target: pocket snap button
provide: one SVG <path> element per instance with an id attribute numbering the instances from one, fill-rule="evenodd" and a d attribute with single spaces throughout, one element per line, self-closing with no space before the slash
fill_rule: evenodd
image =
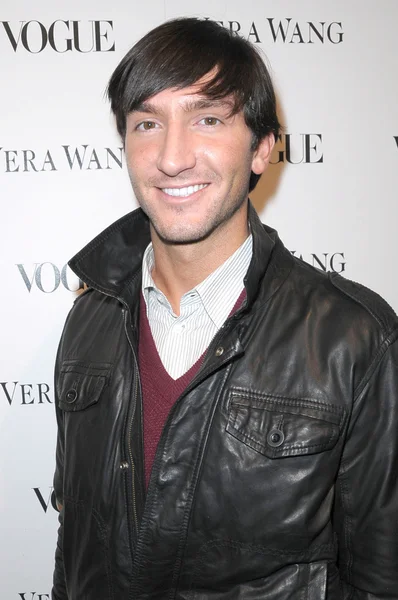
<path id="1" fill-rule="evenodd" d="M 277 447 L 283 444 L 284 440 L 284 435 L 282 431 L 278 429 L 273 429 L 268 433 L 267 438 L 267 443 L 272 447 Z"/>
<path id="2" fill-rule="evenodd" d="M 68 403 L 72 403 L 76 401 L 78 395 L 76 390 L 74 389 L 70 389 L 66 394 L 66 400 Z"/>
<path id="3" fill-rule="evenodd" d="M 220 346 L 221 347 L 218 347 L 215 351 L 215 355 L 218 357 L 222 355 L 224 351 L 224 348 Z"/>

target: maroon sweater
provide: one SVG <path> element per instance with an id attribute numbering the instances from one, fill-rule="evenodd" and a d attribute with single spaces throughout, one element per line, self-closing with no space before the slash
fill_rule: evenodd
<path id="1" fill-rule="evenodd" d="M 160 358 L 154 342 L 147 317 L 145 301 L 141 294 L 140 307 L 139 346 L 139 365 L 142 388 L 143 402 L 144 454 L 146 488 L 148 485 L 157 446 L 170 409 L 198 372 L 203 360 L 205 352 L 185 374 L 175 380 L 167 373 Z M 232 315 L 241 305 L 246 296 L 245 290 L 243 290 L 233 308 L 230 314 Z"/>

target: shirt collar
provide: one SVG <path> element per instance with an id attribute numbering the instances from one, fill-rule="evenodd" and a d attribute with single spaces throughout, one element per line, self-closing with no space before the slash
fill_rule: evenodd
<path id="1" fill-rule="evenodd" d="M 225 321 L 232 309 L 244 286 L 243 281 L 246 274 L 252 257 L 253 247 L 253 241 L 251 233 L 239 248 L 221 265 L 203 281 L 183 296 L 181 300 L 181 304 L 192 302 L 191 295 L 194 291 L 214 324 L 219 329 Z M 148 313 L 149 294 L 155 292 L 157 300 L 165 306 L 172 312 L 171 307 L 163 293 L 156 287 L 151 274 L 154 264 L 154 255 L 152 243 L 150 243 L 145 250 L 142 267 L 142 291 Z M 220 302 L 220 294 L 224 297 L 226 301 Z"/>
<path id="2" fill-rule="evenodd" d="M 157 289 L 155 284 L 152 278 L 151 272 L 153 268 L 154 264 L 154 256 L 152 242 L 150 242 L 145 251 L 143 256 L 142 269 L 142 291 L 146 305 L 148 305 L 149 292 L 153 289 Z"/>
<path id="3" fill-rule="evenodd" d="M 202 282 L 196 286 L 196 290 L 200 297 L 207 313 L 218 329 L 222 326 L 232 309 L 244 286 L 244 279 L 250 263 L 252 255 L 252 235 L 250 234 L 239 248 L 221 265 Z M 220 297 L 224 300 L 220 303 Z"/>

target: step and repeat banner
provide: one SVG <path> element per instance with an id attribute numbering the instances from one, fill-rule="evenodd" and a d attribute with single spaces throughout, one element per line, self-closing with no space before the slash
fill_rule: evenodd
<path id="1" fill-rule="evenodd" d="M 54 411 L 53 367 L 56 350 L 65 317 L 82 285 L 66 265 L 70 257 L 107 225 L 137 206 L 127 176 L 123 151 L 104 94 L 109 77 L 123 55 L 145 32 L 167 19 L 179 16 L 195 16 L 217 20 L 226 28 L 252 41 L 264 54 L 273 74 L 284 131 L 275 147 L 271 164 L 251 198 L 264 221 L 276 229 L 292 253 L 320 269 L 335 271 L 375 289 L 398 311 L 398 283 L 396 274 L 398 206 L 398 55 L 396 47 L 397 3 L 390 0 L 279 0 L 152 0 L 148 2 L 95 0 L 59 2 L 47 0 L 3 0 L 0 7 L 0 132 L 1 264 L 0 435 L 0 596 L 2 600 L 43 600 L 50 597 L 57 516 L 50 504 L 56 435 Z"/>

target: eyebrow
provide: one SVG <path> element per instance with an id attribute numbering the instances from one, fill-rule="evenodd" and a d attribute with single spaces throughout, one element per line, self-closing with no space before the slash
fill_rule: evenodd
<path id="1" fill-rule="evenodd" d="M 200 98 L 196 99 L 187 99 L 181 106 L 185 113 L 194 112 L 198 110 L 216 108 L 226 108 L 230 112 L 232 112 L 234 108 L 233 102 L 223 99 L 217 99 Z M 157 106 L 149 101 L 144 101 L 137 106 L 132 112 L 144 112 L 152 114 L 161 114 L 164 112 L 161 106 Z"/>

